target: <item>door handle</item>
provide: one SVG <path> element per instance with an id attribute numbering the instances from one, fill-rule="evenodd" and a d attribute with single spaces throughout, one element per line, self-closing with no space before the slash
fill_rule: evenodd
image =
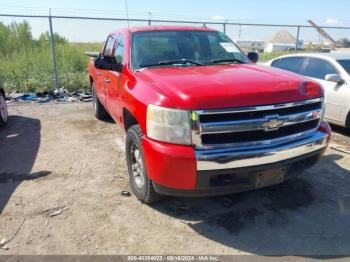
<path id="1" fill-rule="evenodd" d="M 99 76 L 101 76 L 103 74 L 99 71 L 98 71 L 95 73 Z"/>
<path id="2" fill-rule="evenodd" d="M 112 81 L 108 78 L 106 78 L 103 80 L 107 83 L 110 83 Z"/>

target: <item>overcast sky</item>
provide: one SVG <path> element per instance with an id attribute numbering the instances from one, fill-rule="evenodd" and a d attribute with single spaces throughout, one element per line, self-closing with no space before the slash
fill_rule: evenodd
<path id="1" fill-rule="evenodd" d="M 289 24 L 307 24 L 306 20 L 312 19 L 320 25 L 341 26 L 350 26 L 350 20 L 349 16 L 350 0 L 337 0 L 332 2 L 328 0 L 288 1 L 274 0 L 254 0 L 246 1 L 224 0 L 146 0 L 128 0 L 129 17 L 151 17 L 160 19 L 207 20 L 222 21 L 229 19 L 233 22 Z M 35 14 L 47 14 L 50 7 L 54 16 L 58 15 L 114 17 L 125 17 L 125 0 L 105 0 L 101 1 L 91 0 L 15 0 L 0 0 L 0 13 Z M 115 22 L 54 19 L 54 30 L 72 41 L 103 41 L 107 33 L 119 27 L 127 26 L 126 22 Z M 226 33 L 234 39 L 264 40 L 283 28 L 279 27 L 270 28 L 246 26 L 229 26 Z M 48 29 L 48 23 L 46 19 L 27 19 L 30 23 L 35 37 Z M 314 29 L 302 29 L 301 34 L 301 39 L 317 41 L 319 38 Z M 350 30 L 330 29 L 326 31 L 336 39 L 343 37 L 350 37 Z M 23 18 L 16 19 L 0 17 L 0 21 L 7 23 L 14 21 L 21 22 Z M 288 31 L 296 36 L 296 29 L 289 27 Z M 221 30 L 223 26 L 210 26 Z M 131 23 L 130 25 L 142 25 L 142 23 Z"/>

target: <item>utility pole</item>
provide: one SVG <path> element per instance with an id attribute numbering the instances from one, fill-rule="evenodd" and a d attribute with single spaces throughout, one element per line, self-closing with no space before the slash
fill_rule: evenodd
<path id="1" fill-rule="evenodd" d="M 337 45 L 337 42 L 328 34 L 320 27 L 314 22 L 311 20 L 306 21 L 313 27 L 314 27 L 319 34 L 320 39 L 321 37 L 321 36 L 328 40 L 330 43 L 333 50 L 336 49 Z M 321 39 L 320 40 L 321 42 Z"/>
<path id="2" fill-rule="evenodd" d="M 128 4 L 127 0 L 125 0 L 125 4 L 126 14 L 128 29 L 130 27 L 129 22 L 129 17 Z"/>

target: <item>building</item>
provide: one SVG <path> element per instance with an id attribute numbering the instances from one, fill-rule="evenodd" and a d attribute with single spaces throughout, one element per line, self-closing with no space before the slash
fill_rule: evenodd
<path id="1" fill-rule="evenodd" d="M 239 47 L 245 50 L 252 51 L 263 52 L 263 51 L 265 47 L 265 42 L 261 40 L 250 40 L 241 39 L 233 41 L 239 46 Z"/>
<path id="2" fill-rule="evenodd" d="M 285 51 L 293 49 L 295 49 L 297 39 L 290 33 L 284 30 L 280 30 L 272 37 L 267 40 L 266 43 L 264 51 L 269 53 L 275 51 Z M 297 47 L 299 49 L 304 49 L 304 41 L 299 39 Z"/>

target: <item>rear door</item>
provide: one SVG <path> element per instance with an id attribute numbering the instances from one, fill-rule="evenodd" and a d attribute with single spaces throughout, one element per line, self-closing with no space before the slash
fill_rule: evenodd
<path id="1" fill-rule="evenodd" d="M 339 84 L 334 82 L 326 81 L 324 77 L 328 74 L 340 74 L 338 70 L 329 61 L 319 58 L 309 57 L 305 66 L 302 72 L 303 75 L 313 78 L 320 83 L 321 83 L 324 88 L 325 92 L 325 100 L 326 106 L 325 117 L 332 122 L 343 124 L 343 114 L 345 101 L 346 97 L 345 95 L 347 87 L 343 84 Z"/>
<path id="2" fill-rule="evenodd" d="M 101 103 L 106 106 L 106 84 L 107 86 L 106 80 L 106 76 L 108 72 L 107 70 L 96 69 L 97 79 L 96 84 L 95 82 L 96 92 L 97 94 Z M 102 54 L 102 56 L 111 56 L 112 54 L 114 44 L 115 40 L 115 36 L 116 35 L 113 34 L 109 35 L 106 41 Z"/>
<path id="3" fill-rule="evenodd" d="M 106 96 L 107 107 L 109 112 L 113 118 L 115 120 L 119 122 L 121 118 L 120 118 L 122 114 L 122 110 L 120 98 L 120 94 L 122 87 L 126 81 L 126 76 L 123 72 L 110 71 L 106 71 L 105 77 L 106 83 Z M 123 69 L 125 65 L 125 37 L 123 33 L 117 33 L 116 40 L 113 52 L 113 55 L 118 63 L 120 64 Z"/>

